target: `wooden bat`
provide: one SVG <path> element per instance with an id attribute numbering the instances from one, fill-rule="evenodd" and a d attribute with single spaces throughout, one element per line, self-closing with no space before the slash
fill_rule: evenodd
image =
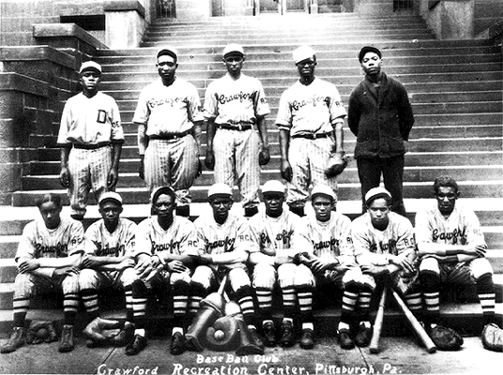
<path id="1" fill-rule="evenodd" d="M 396 291 L 392 289 L 392 294 L 395 300 L 411 325 L 412 328 L 421 340 L 429 353 L 433 353 L 436 352 L 436 347 L 435 345 L 415 316 L 412 313 L 401 298 Z"/>
<path id="2" fill-rule="evenodd" d="M 387 288 L 386 285 L 383 289 L 378 308 L 376 317 L 374 322 L 372 338 L 369 347 L 370 353 L 375 354 L 379 352 L 379 342 L 381 334 L 383 324 L 384 316 L 385 303 L 387 294 Z"/>

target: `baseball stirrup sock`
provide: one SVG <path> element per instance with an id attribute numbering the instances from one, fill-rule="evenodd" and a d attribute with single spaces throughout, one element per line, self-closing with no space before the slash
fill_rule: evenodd
<path id="1" fill-rule="evenodd" d="M 366 321 L 370 319 L 370 304 L 372 296 L 372 292 L 369 289 L 365 288 L 360 291 L 358 298 L 357 304 L 361 319 Z"/>
<path id="2" fill-rule="evenodd" d="M 283 303 L 284 311 L 286 316 L 292 316 L 295 310 L 296 298 L 296 292 L 294 288 L 292 287 L 288 287 L 286 288 L 282 288 Z"/>
<path id="3" fill-rule="evenodd" d="M 133 311 L 133 304 L 132 287 L 130 284 L 129 286 L 125 286 L 125 291 L 126 311 L 126 321 L 131 322 L 133 321 L 134 314 Z"/>
<path id="4" fill-rule="evenodd" d="M 495 315 L 495 298 L 494 285 L 493 281 L 492 274 L 485 274 L 477 279 L 477 292 L 480 302 L 483 314 L 484 321 L 484 325 L 491 323 Z"/>
<path id="5" fill-rule="evenodd" d="M 30 299 L 28 298 L 14 298 L 13 301 L 13 316 L 14 326 L 18 327 L 23 326 L 24 326 L 25 319 L 30 305 Z"/>
<path id="6" fill-rule="evenodd" d="M 272 290 L 268 289 L 264 289 L 258 288 L 256 290 L 256 294 L 258 302 L 258 305 L 259 309 L 263 315 L 268 316 L 271 314 L 272 306 Z"/>
<path id="7" fill-rule="evenodd" d="M 67 325 L 74 325 L 75 320 L 79 305 L 79 295 L 77 294 L 65 294 L 64 297 L 64 324 Z"/>

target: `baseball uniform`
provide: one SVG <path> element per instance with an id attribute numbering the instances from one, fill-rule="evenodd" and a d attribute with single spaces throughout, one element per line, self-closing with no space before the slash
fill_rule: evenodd
<path id="1" fill-rule="evenodd" d="M 224 183 L 232 187 L 236 181 L 240 192 L 243 208 L 258 206 L 258 191 L 260 184 L 260 170 L 259 163 L 260 137 L 256 126 L 258 117 L 265 117 L 270 111 L 262 85 L 259 80 L 241 73 L 239 79 L 234 79 L 228 74 L 210 83 L 205 93 L 204 116 L 208 119 L 213 119 L 217 128 L 213 143 L 213 148 L 215 155 L 215 183 Z"/>
<path id="2" fill-rule="evenodd" d="M 70 183 L 68 192 L 73 215 L 81 216 L 85 214 L 90 189 L 92 188 L 97 201 L 102 193 L 108 190 L 107 183 L 108 174 L 112 167 L 112 144 L 124 144 L 124 135 L 118 107 L 113 98 L 101 92 L 97 92 L 91 99 L 80 93 L 70 98 L 66 103 L 63 112 L 57 142 L 60 147 L 71 149 L 69 154 L 68 165 L 70 176 Z"/>
<path id="3" fill-rule="evenodd" d="M 133 119 L 133 123 L 146 125 L 146 135 L 149 139 L 144 161 L 145 169 L 145 181 L 150 192 L 161 186 L 171 186 L 176 192 L 178 205 L 183 206 L 189 205 L 191 201 L 189 189 L 193 184 L 198 172 L 199 159 L 198 158 L 199 152 L 197 143 L 192 134 L 194 123 L 203 121 L 200 99 L 196 87 L 184 79 L 177 77 L 171 85 L 166 87 L 160 79 L 148 85 L 141 91 Z"/>

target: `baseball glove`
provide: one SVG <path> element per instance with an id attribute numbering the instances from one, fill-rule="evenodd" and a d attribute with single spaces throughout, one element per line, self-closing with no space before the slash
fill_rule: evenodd
<path id="1" fill-rule="evenodd" d="M 448 351 L 452 351 L 459 350 L 462 345 L 463 345 L 464 341 L 463 339 L 457 332 L 450 328 L 437 325 L 431 329 L 430 336 L 432 340 L 436 347 L 440 350 Z"/>
<path id="2" fill-rule="evenodd" d="M 269 163 L 270 159 L 270 153 L 268 148 L 263 148 L 263 149 L 259 154 L 259 165 L 266 165 Z"/>
<path id="3" fill-rule="evenodd" d="M 214 170 L 215 166 L 215 157 L 213 152 L 209 150 L 207 150 L 205 160 L 205 165 L 208 170 Z"/>
<path id="4" fill-rule="evenodd" d="M 484 326 L 482 333 L 482 340 L 483 346 L 487 349 L 494 351 L 503 352 L 503 330 L 493 323 Z"/>
<path id="5" fill-rule="evenodd" d="M 342 173 L 347 166 L 348 162 L 347 163 L 347 158 L 335 157 L 331 157 L 328 162 L 328 166 L 325 170 L 325 174 L 328 178 L 335 177 Z"/>
<path id="6" fill-rule="evenodd" d="M 90 342 L 88 342 L 88 346 L 97 346 L 106 344 L 110 343 L 110 339 L 117 335 L 120 330 L 120 322 L 115 320 L 108 320 L 97 317 L 87 325 L 83 332 Z"/>
<path id="7" fill-rule="evenodd" d="M 28 329 L 26 339 L 27 343 L 32 344 L 39 344 L 43 342 L 48 343 L 55 341 L 57 341 L 58 336 L 52 321 L 42 321 L 32 320 Z"/>

